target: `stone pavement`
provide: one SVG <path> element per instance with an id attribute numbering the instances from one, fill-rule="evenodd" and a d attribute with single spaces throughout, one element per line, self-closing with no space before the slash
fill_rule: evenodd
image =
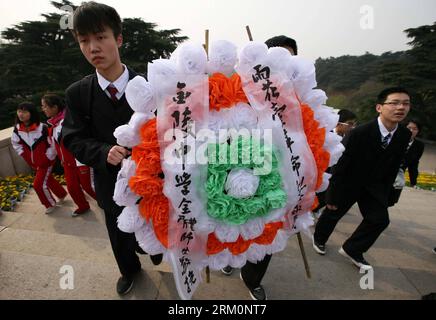
<path id="1" fill-rule="evenodd" d="M 347 216 L 340 222 L 327 247 L 328 253 L 323 257 L 313 252 L 309 238 L 303 238 L 312 273 L 312 279 L 307 280 L 296 237 L 290 239 L 285 251 L 274 256 L 263 283 L 270 300 L 343 299 L 381 299 L 385 300 L 408 299 L 419 299 L 422 295 L 436 291 L 436 255 L 431 251 L 436 245 L 436 193 L 406 188 L 399 204 L 390 211 L 391 224 L 365 257 L 374 265 L 374 290 L 362 290 L 359 285 L 363 274 L 336 252 L 361 219 L 357 208 L 353 208 Z M 0 216 L 0 299 L 41 299 L 45 300 L 64 299 L 80 300 L 87 299 L 120 299 L 115 292 L 115 284 L 119 274 L 111 250 L 101 210 L 93 203 L 93 212 L 85 216 L 73 219 L 69 215 L 74 205 L 70 199 L 51 215 L 46 215 L 33 190 L 18 207 L 15 212 L 7 212 Z M 125 299 L 166 299 L 177 300 L 178 296 L 170 269 L 166 264 L 154 268 L 147 256 L 141 256 L 143 270 L 132 292 Z M 194 296 L 194 300 L 250 300 L 249 294 L 239 278 L 239 271 L 228 277 L 218 272 L 211 271 L 211 283 L 203 282 Z M 62 290 L 60 286 L 61 268 L 66 265 L 72 266 L 74 271 L 74 290 Z"/>

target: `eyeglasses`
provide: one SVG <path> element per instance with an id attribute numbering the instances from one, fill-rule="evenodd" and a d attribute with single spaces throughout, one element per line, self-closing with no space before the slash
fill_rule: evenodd
<path id="1" fill-rule="evenodd" d="M 338 122 L 339 125 L 349 126 L 353 128 L 357 126 L 357 123 L 356 122 L 348 123 L 342 122 Z"/>
<path id="2" fill-rule="evenodd" d="M 405 107 L 410 107 L 411 105 L 411 103 L 409 102 L 393 101 L 391 102 L 387 102 L 382 104 L 385 105 L 387 105 L 395 107 L 400 107 L 398 106 L 403 105 Z"/>

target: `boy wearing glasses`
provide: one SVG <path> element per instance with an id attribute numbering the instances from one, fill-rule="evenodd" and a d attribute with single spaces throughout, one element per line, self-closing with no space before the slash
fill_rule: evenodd
<path id="1" fill-rule="evenodd" d="M 342 137 L 346 137 L 344 136 L 349 133 L 350 130 L 356 127 L 357 119 L 356 115 L 351 111 L 346 109 L 341 109 L 338 113 L 339 116 L 339 120 L 338 124 L 335 129 L 335 133 Z"/>
<path id="2" fill-rule="evenodd" d="M 349 259 L 355 265 L 364 270 L 373 268 L 365 259 L 363 254 L 368 251 L 389 224 L 388 205 L 389 194 L 407 149 L 411 135 L 410 130 L 398 124 L 405 119 L 410 109 L 410 94 L 403 88 L 397 87 L 383 90 L 379 95 L 376 109 L 379 114 L 379 118 L 353 129 L 344 139 L 345 151 L 337 164 L 332 171 L 333 175 L 330 182 L 326 197 L 327 206 L 316 225 L 313 241 L 313 247 L 316 252 L 322 255 L 326 254 L 326 243 L 339 221 L 357 201 L 363 220 L 338 252 Z"/>

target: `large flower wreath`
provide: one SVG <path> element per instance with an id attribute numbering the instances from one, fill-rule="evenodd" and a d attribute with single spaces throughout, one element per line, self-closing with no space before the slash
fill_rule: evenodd
<path id="1" fill-rule="evenodd" d="M 263 44 L 251 43 L 240 52 L 237 73 L 229 71 L 236 69 L 236 48 L 224 40 L 212 46 L 208 62 L 201 46 L 188 44 L 177 49 L 170 60 L 156 60 L 149 67 L 148 82 L 139 77 L 132 80 L 127 87 L 127 98 L 135 113 L 128 125 L 118 128 L 115 134 L 120 145 L 133 148 L 131 159 L 125 161 L 119 175 L 114 197 L 118 204 L 126 207 L 119 219 L 118 227 L 123 231 L 134 233 L 141 247 L 151 254 L 164 253 L 167 261 L 172 262 L 176 279 L 187 272 L 186 268 L 178 271 L 177 262 L 183 259 L 175 253 L 178 245 L 174 243 L 175 225 L 182 217 L 174 217 L 174 210 L 178 205 L 168 191 L 169 179 L 165 174 L 166 168 L 162 159 L 163 147 L 159 134 L 160 108 L 156 119 L 155 110 L 157 105 L 168 105 L 169 98 L 177 94 L 172 88 L 181 88 L 177 79 L 180 74 L 201 75 L 208 71 L 209 111 L 207 127 L 217 134 L 224 129 L 255 129 L 273 122 L 263 122 L 267 110 L 262 99 L 257 99 L 256 81 L 252 81 L 247 70 L 260 66 L 266 66 L 271 75 L 271 84 L 276 79 L 282 94 L 293 98 L 295 107 L 292 120 L 296 124 L 293 145 L 301 145 L 299 156 L 292 154 L 292 161 L 301 157 L 309 160 L 298 164 L 313 176 L 312 180 L 296 180 L 297 188 L 290 177 L 299 177 L 298 166 L 294 176 L 290 175 L 283 156 L 288 150 L 279 144 L 272 146 L 271 170 L 267 174 L 256 175 L 252 172 L 259 164 L 250 159 L 241 162 L 244 152 L 252 157 L 253 137 L 249 135 L 231 139 L 227 138 L 209 146 L 207 174 L 203 184 L 194 186 L 207 197 L 198 200 L 204 202 L 205 213 L 198 209 L 189 221 L 196 223 L 195 232 L 199 234 L 196 244 L 190 249 L 203 258 L 188 260 L 200 270 L 206 266 L 216 269 L 229 265 L 241 268 L 247 260 L 255 262 L 270 254 L 283 250 L 289 237 L 299 231 L 307 231 L 312 222 L 309 210 L 318 203 L 314 194 L 327 188 L 329 175 L 325 173 L 327 168 L 337 162 L 343 150 L 339 137 L 331 132 L 339 119 L 331 108 L 324 106 L 327 98 L 322 91 L 313 89 L 316 85 L 313 64 L 286 54 L 278 48 L 268 50 Z M 237 146 L 239 162 L 232 164 L 228 161 L 220 162 L 221 153 L 209 151 L 218 149 L 224 144 Z M 181 278 L 177 287 L 182 298 L 189 298 L 180 285 L 189 281 Z M 261 154 L 271 146 L 260 144 Z M 285 115 L 280 115 L 284 130 L 286 124 Z M 275 142 L 283 138 L 275 133 Z M 312 190 L 304 196 L 301 190 Z M 168 78 L 168 83 L 162 82 L 162 78 Z M 223 157 L 231 157 L 227 152 Z M 299 187 L 299 194 L 294 190 Z M 166 122 L 162 119 L 161 126 Z"/>

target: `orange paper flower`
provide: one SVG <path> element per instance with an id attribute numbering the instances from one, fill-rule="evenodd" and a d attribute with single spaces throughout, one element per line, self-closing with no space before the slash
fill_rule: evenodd
<path id="1" fill-rule="evenodd" d="M 132 158 L 135 162 L 137 166 L 136 175 L 130 179 L 129 184 L 131 190 L 143 198 L 140 202 L 139 207 L 140 214 L 149 222 L 152 221 L 156 237 L 168 249 L 169 202 L 163 193 L 163 186 L 164 182 L 159 176 L 162 171 L 160 159 L 160 150 L 157 132 L 157 119 L 155 118 L 143 125 L 141 129 L 141 143 L 132 149 Z"/>
<path id="2" fill-rule="evenodd" d="M 324 172 L 327 170 L 330 160 L 330 156 L 329 152 L 324 149 L 325 138 L 326 136 L 326 132 L 325 128 L 319 128 L 319 122 L 315 120 L 314 115 L 314 111 L 308 106 L 303 104 L 301 107 L 304 128 L 308 143 L 310 147 L 314 157 L 317 167 L 317 179 L 316 190 L 322 185 L 323 177 Z M 312 208 L 315 208 L 318 206 L 318 199 L 316 198 Z"/>
<path id="3" fill-rule="evenodd" d="M 214 110 L 218 111 L 223 108 L 229 108 L 240 102 L 247 103 L 249 102 L 242 88 L 241 79 L 239 75 L 235 73 L 231 78 L 227 78 L 224 74 L 219 73 L 215 73 L 209 78 L 210 100 L 210 110 Z"/>
<path id="4" fill-rule="evenodd" d="M 251 245 L 255 243 L 261 245 L 270 245 L 274 240 L 276 236 L 278 231 L 283 228 L 283 222 L 278 222 L 274 223 L 266 224 L 264 231 L 262 235 L 254 239 L 249 240 L 245 240 L 240 236 L 236 242 L 232 243 L 223 243 L 218 240 L 214 232 L 209 235 L 207 246 L 207 255 L 214 255 L 219 253 L 226 249 L 227 249 L 234 255 L 239 255 L 247 251 Z"/>

